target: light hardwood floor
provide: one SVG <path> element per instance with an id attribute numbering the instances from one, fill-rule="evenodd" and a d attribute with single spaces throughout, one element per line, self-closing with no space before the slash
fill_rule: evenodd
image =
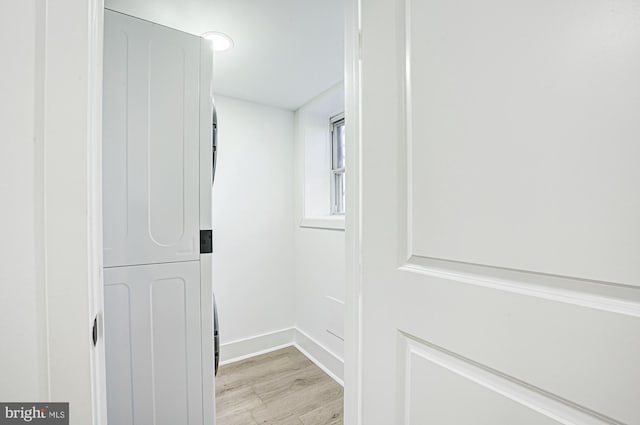
<path id="1" fill-rule="evenodd" d="M 303 355 L 294 347 L 288 347 L 283 349 L 220 367 L 216 381 L 216 397 L 217 425 L 343 425 L 343 388 Z"/>

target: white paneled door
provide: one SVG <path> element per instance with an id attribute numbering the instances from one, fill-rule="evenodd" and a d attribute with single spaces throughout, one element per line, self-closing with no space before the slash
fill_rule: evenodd
<path id="1" fill-rule="evenodd" d="M 201 360 L 200 275 L 200 261 L 139 266 L 107 268 L 104 275 L 106 361 L 107 377 L 108 419 L 110 424 L 125 425 L 149 425 L 202 424 L 202 398 L 192 396 L 202 393 L 203 379 L 212 379 L 202 376 Z"/>
<path id="2" fill-rule="evenodd" d="M 197 260 L 199 253 L 199 139 L 201 38 L 108 10 L 105 11 L 103 152 L 104 174 L 103 181 L 104 213 L 104 267 L 136 264 Z"/>
<path id="3" fill-rule="evenodd" d="M 487 0 L 362 0 L 361 109 L 362 129 L 362 424 L 369 425 L 409 424 L 413 425 L 640 424 L 640 0 Z"/>

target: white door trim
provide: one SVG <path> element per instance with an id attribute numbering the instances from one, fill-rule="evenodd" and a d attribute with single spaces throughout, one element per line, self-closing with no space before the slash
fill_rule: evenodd
<path id="1" fill-rule="evenodd" d="M 362 425 L 362 371 L 361 272 L 361 170 L 360 162 L 362 142 L 360 124 L 361 96 L 360 91 L 360 10 L 361 0 L 347 0 L 345 8 L 345 110 L 347 150 L 346 161 L 346 236 L 346 274 L 345 331 L 344 360 L 344 425 Z"/>
<path id="2" fill-rule="evenodd" d="M 37 174 L 36 196 L 40 201 L 37 222 L 42 234 L 41 247 L 42 257 L 38 263 L 43 309 L 45 378 L 47 398 L 52 401 L 70 402 L 71 424 L 106 425 L 104 350 L 102 332 L 102 252 L 101 161 L 103 0 L 55 0 L 38 6 L 36 28 L 38 77 L 36 82 L 37 132 Z M 91 341 L 93 318 L 98 316 L 98 343 L 95 348 Z"/>
<path id="3" fill-rule="evenodd" d="M 92 315 L 98 318 L 98 326 L 99 340 L 91 358 L 92 378 L 93 425 L 107 425 L 106 376 L 104 336 L 103 238 L 102 198 L 102 124 L 103 62 L 104 8 L 104 0 L 91 0 L 90 4 L 89 27 L 90 38 L 89 65 L 89 110 L 88 183 L 89 247 L 88 251 L 91 277 L 90 282 L 90 302 L 92 306 Z"/>

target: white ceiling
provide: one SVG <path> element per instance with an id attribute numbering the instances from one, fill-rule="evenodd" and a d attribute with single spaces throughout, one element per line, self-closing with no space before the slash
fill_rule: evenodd
<path id="1" fill-rule="evenodd" d="M 294 110 L 330 87 L 343 80 L 344 69 L 343 46 L 344 0 L 105 0 L 105 7 L 197 35 L 210 31 L 220 31 L 231 36 L 235 44 L 234 48 L 226 52 L 218 52 L 214 58 L 214 91 L 219 94 Z"/>

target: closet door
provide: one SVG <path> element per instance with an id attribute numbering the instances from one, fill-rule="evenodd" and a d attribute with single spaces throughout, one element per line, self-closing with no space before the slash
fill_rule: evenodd
<path id="1" fill-rule="evenodd" d="M 194 260 L 198 258 L 199 236 L 199 100 L 200 38 L 168 28 L 114 12 L 105 11 L 103 146 L 104 246 L 104 267 Z"/>
<path id="2" fill-rule="evenodd" d="M 105 269 L 105 342 L 106 352 L 108 424 L 127 425 L 171 425 L 182 424 L 197 425 L 202 424 L 202 388 L 200 314 L 200 263 L 196 261 L 143 266 L 121 267 Z"/>

